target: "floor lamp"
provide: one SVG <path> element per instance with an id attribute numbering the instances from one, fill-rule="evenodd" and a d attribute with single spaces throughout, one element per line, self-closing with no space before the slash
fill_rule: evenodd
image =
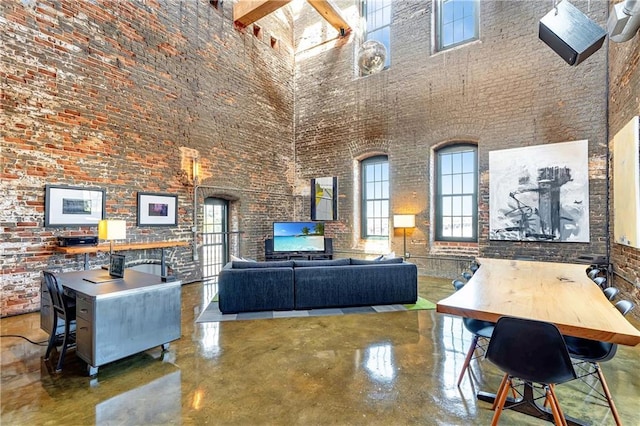
<path id="1" fill-rule="evenodd" d="M 99 239 L 106 240 L 110 241 L 110 257 L 113 253 L 113 241 L 126 239 L 126 220 L 100 220 L 98 224 L 98 235 Z"/>
<path id="2" fill-rule="evenodd" d="M 406 228 L 415 228 L 415 215 L 411 214 L 405 214 L 401 215 L 394 215 L 393 218 L 394 228 L 403 228 L 404 255 L 403 255 L 405 259 L 409 259 L 410 255 L 407 251 L 406 244 Z"/>

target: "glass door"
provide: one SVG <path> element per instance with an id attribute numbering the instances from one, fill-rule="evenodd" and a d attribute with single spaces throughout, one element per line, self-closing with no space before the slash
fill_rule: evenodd
<path id="1" fill-rule="evenodd" d="M 222 267 L 228 262 L 229 256 L 228 210 L 228 201 L 223 199 L 215 198 L 205 198 L 202 227 L 202 270 L 203 282 L 208 283 L 217 282 L 217 276 Z"/>

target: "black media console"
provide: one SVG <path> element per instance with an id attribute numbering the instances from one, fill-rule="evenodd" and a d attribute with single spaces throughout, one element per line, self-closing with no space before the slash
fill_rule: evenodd
<path id="1" fill-rule="evenodd" d="M 303 252 L 274 252 L 273 247 L 273 239 L 266 239 L 264 243 L 265 245 L 265 261 L 286 260 L 291 260 L 295 259 L 308 260 L 331 259 L 333 258 L 332 242 L 332 238 L 325 238 L 325 251 Z"/>

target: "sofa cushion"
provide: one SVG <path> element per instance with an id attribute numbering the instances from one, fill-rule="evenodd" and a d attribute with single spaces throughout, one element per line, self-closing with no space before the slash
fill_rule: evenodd
<path id="1" fill-rule="evenodd" d="M 350 265 L 350 259 L 346 258 L 341 259 L 327 260 L 294 260 L 294 267 L 311 267 L 332 266 L 343 266 Z"/>
<path id="2" fill-rule="evenodd" d="M 404 260 L 400 257 L 396 257 L 398 258 L 393 258 L 381 260 L 373 259 L 369 260 L 352 258 L 351 261 L 351 265 L 369 265 L 373 264 L 377 265 L 386 264 L 396 264 L 404 262 L 402 261 Z"/>
<path id="3" fill-rule="evenodd" d="M 293 268 L 295 285 L 295 309 L 310 309 L 343 306 L 355 306 L 414 303 L 417 299 L 417 268 L 415 264 L 405 263 L 387 265 L 378 263 L 369 265 L 353 265 L 346 267 L 307 268 Z"/>
<path id="4" fill-rule="evenodd" d="M 232 261 L 232 269 L 244 269 L 265 268 L 288 267 L 293 267 L 295 262 L 291 261 L 269 261 L 265 262 L 245 261 Z"/>

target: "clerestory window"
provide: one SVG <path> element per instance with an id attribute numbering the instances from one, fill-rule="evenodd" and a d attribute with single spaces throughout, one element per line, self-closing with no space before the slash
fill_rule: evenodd
<path id="1" fill-rule="evenodd" d="M 436 28 L 437 50 L 441 51 L 478 39 L 479 15 L 480 2 L 477 0 L 435 0 L 434 4 L 436 9 Z"/>

